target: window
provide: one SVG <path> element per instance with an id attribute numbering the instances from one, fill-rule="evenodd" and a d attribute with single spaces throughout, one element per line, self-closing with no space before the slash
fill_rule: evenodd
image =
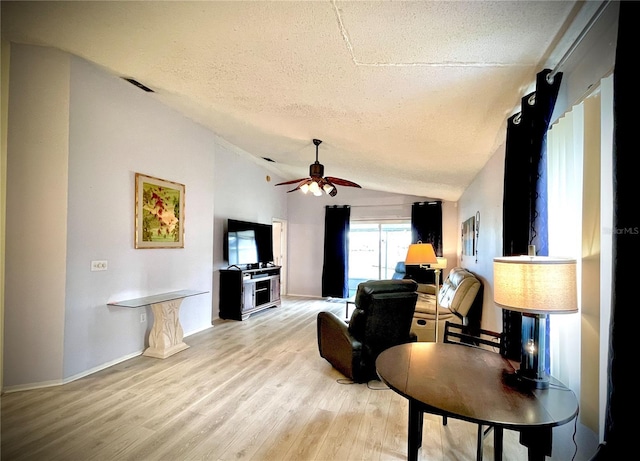
<path id="1" fill-rule="evenodd" d="M 613 207 L 613 76 L 602 79 L 600 86 L 556 121 L 548 132 L 548 206 L 549 254 L 576 257 L 578 264 L 578 291 L 580 315 L 553 315 L 550 320 L 550 332 L 551 374 L 573 390 L 581 401 L 581 422 L 596 432 L 604 426 L 608 359 L 606 346 L 609 342 L 609 324 L 611 312 Z M 582 382 L 590 385 L 581 387 Z"/>
<path id="2" fill-rule="evenodd" d="M 349 242 L 349 296 L 354 295 L 359 283 L 368 280 L 391 279 L 398 261 L 404 261 L 408 247 L 411 242 L 411 227 L 410 220 L 389 223 L 365 222 L 350 223 Z"/>

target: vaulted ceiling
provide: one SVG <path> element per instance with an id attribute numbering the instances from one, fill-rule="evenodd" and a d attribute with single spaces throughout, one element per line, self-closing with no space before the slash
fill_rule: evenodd
<path id="1" fill-rule="evenodd" d="M 578 32 L 574 19 L 580 17 L 585 3 L 578 1 L 327 1 L 140 1 L 2 2 L 2 38 L 15 42 L 55 47 L 93 62 L 118 76 L 133 78 L 155 91 L 148 94 L 202 124 L 247 153 L 284 180 L 306 177 L 315 158 L 314 138 L 323 140 L 318 155 L 327 175 L 353 180 L 364 188 L 456 201 L 504 140 L 506 123 L 542 68 L 552 68 L 561 58 L 561 50 Z"/>

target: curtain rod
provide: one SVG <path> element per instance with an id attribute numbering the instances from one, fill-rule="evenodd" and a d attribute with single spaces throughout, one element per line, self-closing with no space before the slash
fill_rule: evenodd
<path id="1" fill-rule="evenodd" d="M 414 202 L 410 203 L 390 204 L 381 204 L 359 205 L 344 205 L 344 207 L 359 208 L 377 207 L 375 208 L 383 207 L 390 207 L 407 206 L 411 206 L 415 204 L 436 204 L 440 201 L 434 201 Z M 337 205 L 329 206 L 326 207 L 337 207 Z"/>
<path id="2" fill-rule="evenodd" d="M 552 70 L 547 76 L 547 81 L 552 82 L 558 72 L 560 67 L 565 64 L 565 63 L 579 45 L 595 23 L 600 17 L 611 1 L 612 0 L 607 0 L 602 2 L 595 14 L 591 18 L 587 24 L 573 42 Z"/>
<path id="3" fill-rule="evenodd" d="M 411 203 L 403 203 L 399 204 L 386 204 L 366 205 L 353 205 L 350 207 L 355 208 L 362 208 L 377 207 L 375 208 L 384 207 L 390 207 L 407 206 L 411 206 Z"/>

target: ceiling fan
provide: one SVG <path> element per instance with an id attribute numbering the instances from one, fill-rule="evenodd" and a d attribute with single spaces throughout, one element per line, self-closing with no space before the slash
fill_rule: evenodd
<path id="1" fill-rule="evenodd" d="M 328 176 L 324 177 L 324 165 L 320 164 L 318 160 L 318 146 L 323 142 L 318 139 L 313 139 L 313 142 L 316 147 L 316 158 L 315 163 L 311 164 L 309 168 L 309 177 L 279 183 L 275 186 L 299 183 L 296 187 L 288 192 L 293 192 L 300 189 L 305 194 L 310 192 L 317 196 L 321 196 L 323 191 L 328 195 L 334 197 L 337 193 L 336 185 L 361 188 L 361 186 L 351 181 L 339 178 Z"/>

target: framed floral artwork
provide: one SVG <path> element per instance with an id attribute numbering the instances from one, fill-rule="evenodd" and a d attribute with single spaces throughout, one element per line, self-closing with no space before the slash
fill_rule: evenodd
<path id="1" fill-rule="evenodd" d="M 184 248 L 184 219 L 185 185 L 145 175 L 137 172 L 135 178 L 135 248 L 139 249 L 150 248 Z"/>

